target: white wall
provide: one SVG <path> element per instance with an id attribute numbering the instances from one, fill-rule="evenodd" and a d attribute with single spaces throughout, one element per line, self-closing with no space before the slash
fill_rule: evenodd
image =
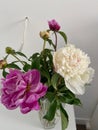
<path id="1" fill-rule="evenodd" d="M 98 130 L 98 103 L 97 105 L 91 119 L 91 130 Z"/>
<path id="2" fill-rule="evenodd" d="M 23 38 L 24 20 L 25 16 L 29 17 L 29 23 L 27 31 L 27 36 L 25 40 L 25 45 L 23 49 L 23 51 L 27 53 L 29 55 L 34 52 L 40 50 L 42 46 L 42 42 L 39 36 L 39 31 L 42 30 L 46 29 L 48 27 L 47 22 L 48 20 L 55 19 L 60 23 L 62 27 L 61 29 L 65 31 L 68 37 L 68 40 L 76 45 L 88 53 L 91 58 L 93 68 L 95 68 L 95 70 L 96 74 L 91 86 L 89 87 L 84 95 L 80 97 L 83 103 L 83 107 L 81 108 L 75 108 L 76 112 L 76 117 L 81 118 L 90 118 L 98 98 L 98 89 L 97 85 L 98 69 L 97 65 L 98 63 L 98 58 L 97 54 L 98 46 L 98 0 L 0 0 L 0 58 L 2 58 L 4 54 L 4 49 L 6 46 L 10 46 L 14 48 L 15 49 L 19 49 L 19 47 L 21 43 Z M 61 43 L 60 43 L 59 47 L 65 44 Z"/>

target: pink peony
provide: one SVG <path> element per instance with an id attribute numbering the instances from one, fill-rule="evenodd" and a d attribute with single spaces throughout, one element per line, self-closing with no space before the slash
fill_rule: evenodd
<path id="1" fill-rule="evenodd" d="M 59 31 L 60 30 L 60 26 L 54 19 L 50 21 L 48 21 L 48 23 L 50 30 L 55 31 Z"/>
<path id="2" fill-rule="evenodd" d="M 25 114 L 26 113 L 32 110 L 39 110 L 40 107 L 39 104 L 38 100 L 45 95 L 47 90 L 47 86 L 43 85 L 40 81 L 40 72 L 38 70 L 34 69 L 33 70 L 29 70 L 28 72 L 23 73 L 19 70 L 10 70 L 10 72 L 6 77 L 6 78 L 2 80 L 3 87 L 1 91 L 2 91 L 1 100 L 1 101 L 6 107 L 7 108 L 11 110 L 16 108 L 19 107 L 20 107 L 21 112 Z"/>

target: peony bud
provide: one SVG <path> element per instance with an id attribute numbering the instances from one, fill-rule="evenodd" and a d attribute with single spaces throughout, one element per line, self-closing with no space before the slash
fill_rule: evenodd
<path id="1" fill-rule="evenodd" d="M 7 65 L 7 61 L 5 60 L 0 60 L 0 69 L 2 69 Z"/>
<path id="2" fill-rule="evenodd" d="M 6 47 L 6 49 L 5 50 L 7 54 L 13 54 L 15 51 L 10 47 Z"/>
<path id="3" fill-rule="evenodd" d="M 48 39 L 50 34 L 49 35 L 49 31 L 41 31 L 40 33 L 40 37 L 44 39 Z"/>
<path id="4" fill-rule="evenodd" d="M 50 30 L 55 31 L 59 31 L 60 30 L 60 26 L 54 19 L 50 21 L 48 21 L 48 23 Z"/>

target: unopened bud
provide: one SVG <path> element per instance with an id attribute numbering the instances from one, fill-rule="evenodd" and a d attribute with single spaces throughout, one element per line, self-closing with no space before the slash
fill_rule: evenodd
<path id="1" fill-rule="evenodd" d="M 41 31 L 40 33 L 40 37 L 44 39 L 48 39 L 50 35 L 49 32 L 50 31 Z"/>
<path id="2" fill-rule="evenodd" d="M 7 65 L 7 61 L 5 60 L 0 60 L 0 69 L 2 69 Z"/>
<path id="3" fill-rule="evenodd" d="M 6 47 L 6 49 L 5 50 L 7 54 L 13 54 L 15 51 L 10 47 Z"/>

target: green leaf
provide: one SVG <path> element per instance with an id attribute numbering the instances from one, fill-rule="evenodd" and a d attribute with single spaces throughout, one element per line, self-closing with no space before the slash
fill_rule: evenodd
<path id="1" fill-rule="evenodd" d="M 77 98 L 75 96 L 69 95 L 69 92 L 68 94 L 66 90 L 66 93 L 61 93 L 60 97 L 59 95 L 58 97 L 59 101 L 63 103 L 72 104 L 77 105 L 81 105 L 81 101 Z"/>
<path id="2" fill-rule="evenodd" d="M 56 73 L 52 76 L 51 82 L 52 86 L 56 89 L 57 89 L 58 79 L 59 81 L 60 75 Z"/>
<path id="3" fill-rule="evenodd" d="M 74 104 L 75 95 L 74 94 L 72 95 L 69 91 L 65 91 L 65 93 L 62 93 L 62 94 L 59 99 L 60 100 L 65 103 L 70 104 Z"/>
<path id="4" fill-rule="evenodd" d="M 50 86 L 50 76 L 48 71 L 43 68 L 41 68 L 40 71 L 41 71 L 41 75 L 45 78 L 46 78 L 49 86 Z"/>
<path id="5" fill-rule="evenodd" d="M 56 112 L 57 102 L 58 101 L 54 100 L 50 103 L 50 106 L 45 116 L 43 117 L 49 121 L 52 121 L 54 117 Z"/>
<path id="6" fill-rule="evenodd" d="M 26 73 L 30 68 L 31 70 L 31 66 L 28 64 L 26 62 L 23 68 L 23 69 Z"/>
<path id="7" fill-rule="evenodd" d="M 48 59 L 49 60 L 52 62 L 53 57 L 51 53 L 53 51 L 50 49 L 44 49 L 41 53 L 41 58 L 47 61 L 47 57 Z"/>
<path id="8" fill-rule="evenodd" d="M 58 96 L 59 101 L 63 103 L 66 103 L 66 97 L 59 95 L 61 96 Z"/>
<path id="9" fill-rule="evenodd" d="M 57 32 L 64 38 L 65 43 L 67 43 L 67 36 L 64 32 L 60 31 Z"/>
<path id="10" fill-rule="evenodd" d="M 68 90 L 67 89 L 66 94 L 70 97 L 75 98 L 75 94 Z"/>
<path id="11" fill-rule="evenodd" d="M 75 98 L 73 104 L 78 105 L 82 105 L 81 101 L 79 100 L 81 99 Z"/>
<path id="12" fill-rule="evenodd" d="M 61 104 L 60 103 L 60 108 L 61 118 L 62 130 L 65 130 L 67 128 L 68 124 L 69 121 L 67 112 L 65 110 Z"/>
<path id="13" fill-rule="evenodd" d="M 47 92 L 45 96 L 51 103 L 54 99 L 55 97 L 55 96 L 53 92 Z"/>
<path id="14" fill-rule="evenodd" d="M 46 70 L 49 71 L 47 72 L 53 71 L 53 57 L 50 49 L 45 49 L 41 52 L 40 59 L 41 61 L 40 62 L 41 66 Z"/>
<path id="15" fill-rule="evenodd" d="M 65 86 L 65 84 L 64 85 L 62 88 L 59 89 L 59 90 L 61 93 L 66 93 L 66 90 L 68 90 L 68 88 Z M 65 82 L 64 82 L 65 83 Z"/>
<path id="16" fill-rule="evenodd" d="M 4 70 L 6 69 L 3 69 L 2 74 L 5 78 L 8 73 Z"/>
<path id="17" fill-rule="evenodd" d="M 19 66 L 13 63 L 9 63 L 11 64 L 7 64 L 6 67 L 7 68 L 12 68 L 21 69 Z"/>
<path id="18" fill-rule="evenodd" d="M 63 94 L 59 96 L 58 97 L 59 101 L 63 103 L 71 104 L 75 104 L 74 103 L 75 98 L 70 97 L 69 95 Z"/>
<path id="19" fill-rule="evenodd" d="M 51 39 L 47 39 L 48 43 L 53 46 L 54 49 L 55 47 L 55 46 Z"/>
<path id="20" fill-rule="evenodd" d="M 15 54 L 17 54 L 26 58 L 27 58 L 27 56 L 21 52 L 17 52 L 19 51 L 15 52 Z"/>
<path id="21" fill-rule="evenodd" d="M 34 59 L 32 60 L 31 67 L 33 69 L 38 69 L 39 71 L 40 67 L 40 57 L 36 59 Z"/>
<path id="22" fill-rule="evenodd" d="M 31 69 L 38 69 L 39 71 L 40 67 L 40 57 L 39 53 L 36 53 L 32 55 L 29 59 L 31 62 Z"/>
<path id="23" fill-rule="evenodd" d="M 35 53 L 28 59 L 30 60 L 35 59 L 39 57 L 39 53 Z"/>

